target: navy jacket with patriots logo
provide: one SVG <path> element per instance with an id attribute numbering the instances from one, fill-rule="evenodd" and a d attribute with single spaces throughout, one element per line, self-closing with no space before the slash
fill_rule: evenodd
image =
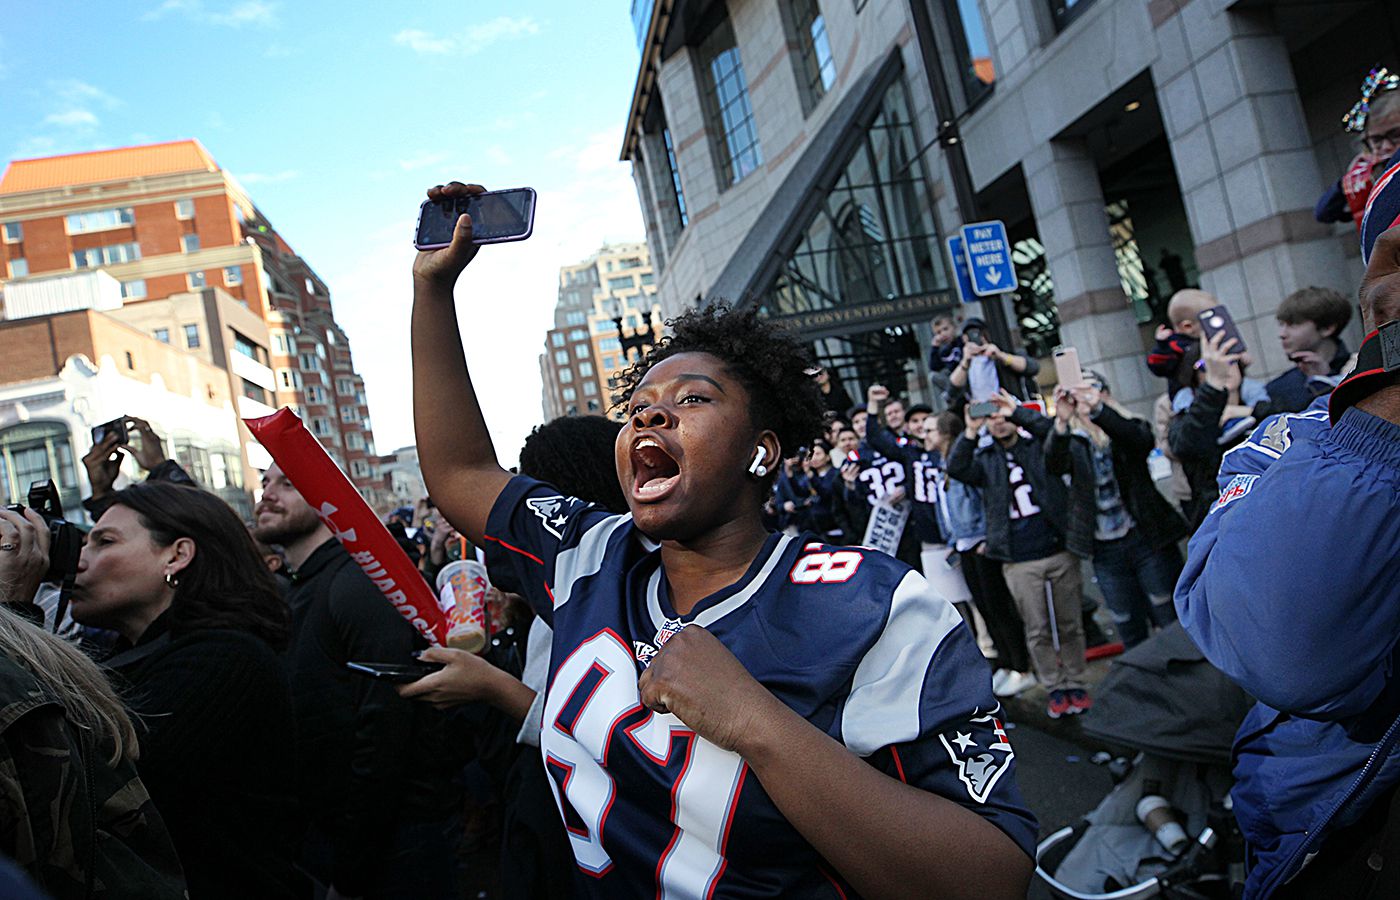
<path id="1" fill-rule="evenodd" d="M 819 544 L 814 537 L 772 534 L 744 577 L 679 617 L 671 607 L 657 544 L 635 529 L 630 515 L 615 516 L 523 476 L 506 486 L 487 520 L 487 563 L 494 585 L 524 595 L 555 630 L 540 746 L 588 897 L 613 898 L 852 898 L 856 894 L 781 815 L 740 757 L 693 735 L 674 715 L 654 713 L 641 705 L 636 679 L 670 636 L 692 622 L 711 630 L 755 678 L 799 714 L 885 773 L 952 800 L 988 819 L 1031 855 L 1037 828 L 1016 787 L 1014 755 L 990 687 L 989 669 L 955 609 L 910 568 L 881 553 Z"/>

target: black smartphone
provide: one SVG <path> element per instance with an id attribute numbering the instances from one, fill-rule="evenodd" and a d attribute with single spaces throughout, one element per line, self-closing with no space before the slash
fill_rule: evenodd
<path id="1" fill-rule="evenodd" d="M 422 204 L 414 241 L 415 247 L 420 250 L 442 249 L 450 245 L 456 222 L 462 213 L 470 214 L 472 220 L 473 244 L 483 244 L 524 240 L 532 235 L 537 193 L 531 188 L 518 188 L 438 200 L 427 200 Z"/>
<path id="2" fill-rule="evenodd" d="M 117 435 L 117 444 L 128 444 L 129 438 L 126 416 L 118 418 L 94 427 L 91 430 L 93 445 L 101 444 L 111 433 Z"/>
<path id="3" fill-rule="evenodd" d="M 1227 308 L 1221 305 L 1206 310 L 1200 313 L 1198 317 L 1202 327 L 1204 340 L 1210 340 L 1218 333 L 1224 333 L 1225 337 L 1220 342 L 1222 348 L 1227 344 L 1230 338 L 1234 338 L 1236 342 L 1226 352 L 1233 354 L 1244 353 L 1247 349 L 1243 339 Z"/>
<path id="4" fill-rule="evenodd" d="M 397 663 L 366 662 L 349 661 L 345 663 L 347 668 L 360 674 L 396 684 L 408 684 L 445 667 L 440 663 L 417 661 L 405 664 Z"/>
<path id="5" fill-rule="evenodd" d="M 995 402 L 991 401 L 980 401 L 971 404 L 969 410 L 969 415 L 973 418 L 985 418 L 995 414 L 999 408 Z"/>

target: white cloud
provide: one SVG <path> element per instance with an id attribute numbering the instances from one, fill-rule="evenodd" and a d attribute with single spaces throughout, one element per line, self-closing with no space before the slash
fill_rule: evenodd
<path id="1" fill-rule="evenodd" d="M 530 17 L 513 18 L 506 16 L 501 16 L 488 22 L 468 27 L 464 36 L 465 48 L 469 52 L 475 52 L 501 40 L 533 35 L 539 33 L 539 25 Z"/>
<path id="2" fill-rule="evenodd" d="M 237 180 L 244 185 L 277 183 L 291 180 L 301 176 L 299 170 L 284 170 L 274 173 L 259 173 L 255 172 L 237 176 Z"/>
<path id="3" fill-rule="evenodd" d="M 541 27 L 532 17 L 500 17 L 468 27 L 458 36 L 448 34 L 438 35 L 419 29 L 403 29 L 393 36 L 393 42 L 422 54 L 439 55 L 454 53 L 473 55 L 496 43 L 538 34 Z"/>
<path id="4" fill-rule="evenodd" d="M 612 130 L 587 136 L 575 157 L 561 160 L 556 176 L 534 185 L 540 190 L 534 236 L 527 241 L 484 247 L 457 285 L 457 305 L 466 353 L 488 425 L 501 463 L 511 466 L 525 437 L 542 419 L 539 359 L 557 298 L 559 267 L 585 258 L 606 241 L 642 240 L 644 232 L 630 167 L 615 160 L 604 166 L 601 154 L 586 150 L 616 143 L 616 133 Z M 333 291 L 337 319 L 351 336 L 357 366 L 365 379 L 380 452 L 413 443 L 409 330 L 413 250 L 407 238 L 411 230 L 406 220 L 370 233 L 337 263 L 318 265 Z"/>
<path id="5" fill-rule="evenodd" d="M 406 46 L 418 53 L 431 54 L 443 54 L 451 52 L 456 49 L 456 40 L 446 37 L 437 38 L 424 31 L 416 29 L 405 29 L 396 34 L 393 39 L 394 43 L 402 46 Z"/>
<path id="6" fill-rule="evenodd" d="M 63 80 L 52 80 L 48 83 L 50 93 L 69 104 L 77 105 L 96 104 L 112 110 L 121 105 L 121 101 L 96 86 L 77 79 L 65 79 Z"/>
<path id="7" fill-rule="evenodd" d="M 159 20 L 170 14 L 177 14 L 195 21 L 220 26 L 238 28 L 248 25 L 267 27 L 277 24 L 277 4 L 263 0 L 242 0 L 226 7 L 215 9 L 207 8 L 202 0 L 165 0 L 160 5 L 146 12 L 141 18 L 148 21 Z"/>
<path id="8" fill-rule="evenodd" d="M 257 0 L 247 0 L 235 4 L 225 11 L 208 13 L 208 20 L 214 24 L 235 27 L 246 25 L 268 26 L 276 23 L 276 8 L 274 4 Z"/>
<path id="9" fill-rule="evenodd" d="M 99 123 L 98 117 L 90 111 L 83 109 L 72 109 L 59 113 L 53 113 L 45 117 L 44 122 L 46 124 L 69 128 L 88 127 L 96 127 Z"/>

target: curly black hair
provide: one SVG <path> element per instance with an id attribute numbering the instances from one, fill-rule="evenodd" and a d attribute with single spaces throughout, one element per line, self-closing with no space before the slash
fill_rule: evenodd
<path id="1" fill-rule="evenodd" d="M 614 513 L 625 513 L 628 509 L 615 466 L 614 445 L 622 423 L 597 415 L 559 417 L 546 424 L 536 427 L 526 439 L 519 456 L 520 473 L 545 482 L 574 497 L 597 504 Z"/>
<path id="2" fill-rule="evenodd" d="M 626 407 L 640 382 L 652 367 L 673 355 L 690 352 L 703 352 L 718 358 L 746 389 L 750 398 L 750 418 L 756 428 L 773 430 L 781 446 L 780 458 L 785 458 L 795 448 L 809 444 L 823 432 L 824 403 L 814 377 L 816 367 L 810 351 L 784 328 L 760 317 L 754 307 L 734 308 L 726 304 L 712 304 L 666 321 L 671 333 L 659 341 L 644 357 L 617 375 L 614 407 Z"/>

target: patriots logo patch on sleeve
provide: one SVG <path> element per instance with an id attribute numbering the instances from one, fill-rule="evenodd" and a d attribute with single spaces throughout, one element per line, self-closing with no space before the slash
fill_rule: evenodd
<path id="1" fill-rule="evenodd" d="M 545 530 L 558 539 L 562 539 L 562 531 L 567 524 L 570 514 L 576 506 L 582 505 L 576 498 L 557 495 L 549 497 L 537 497 L 526 500 L 526 504 L 541 521 Z"/>
<path id="2" fill-rule="evenodd" d="M 985 803 L 996 783 L 1009 768 L 1014 755 L 1003 725 L 998 718 L 991 714 L 970 719 L 966 725 L 940 734 L 939 738 L 957 768 L 959 780 L 964 784 L 970 797 L 977 803 Z"/>

